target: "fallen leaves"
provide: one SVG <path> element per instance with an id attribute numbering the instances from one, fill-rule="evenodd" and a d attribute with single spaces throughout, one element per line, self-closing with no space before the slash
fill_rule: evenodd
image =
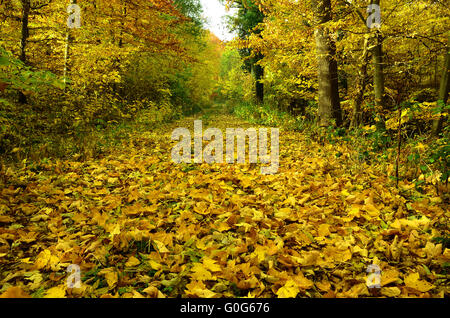
<path id="1" fill-rule="evenodd" d="M 300 289 L 295 281 L 291 279 L 292 280 L 288 280 L 284 286 L 279 289 L 278 290 L 276 294 L 279 298 L 295 298 L 298 294 L 300 290 Z"/>
<path id="2" fill-rule="evenodd" d="M 187 296 L 202 298 L 213 298 L 217 295 L 216 294 L 210 290 L 206 288 L 205 284 L 200 281 L 192 281 L 192 282 L 186 285 L 186 289 L 185 291 Z"/>
<path id="3" fill-rule="evenodd" d="M 420 276 L 419 273 L 412 273 L 405 278 L 404 282 L 406 287 L 423 293 L 435 288 L 435 286 L 424 280 L 420 280 Z"/>
<path id="4" fill-rule="evenodd" d="M 131 256 L 125 264 L 126 267 L 133 267 L 137 266 L 141 263 L 135 256 Z"/>
<path id="5" fill-rule="evenodd" d="M 59 286 L 53 287 L 47 290 L 45 294 L 44 298 L 65 298 L 66 291 L 66 287 L 63 285 L 61 286 Z"/>
<path id="6" fill-rule="evenodd" d="M 301 134 L 287 133 L 282 135 L 280 171 L 277 175 L 261 176 L 258 168 L 244 165 L 176 165 L 170 162 L 170 137 L 153 137 L 164 151 L 156 153 L 151 149 L 126 149 L 126 153 L 90 162 L 57 162 L 58 174 L 52 165 L 39 175 L 26 169 L 16 173 L 29 184 L 26 189 L 11 185 L 0 190 L 0 263 L 5 270 L 0 275 L 2 297 L 173 297 L 368 297 L 373 294 L 366 286 L 367 267 L 374 263 L 381 268 L 381 286 L 378 295 L 384 297 L 440 297 L 449 283 L 443 269 L 450 260 L 450 253 L 445 241 L 432 241 L 436 237 L 445 237 L 447 233 L 441 219 L 449 216 L 443 202 L 433 197 L 426 203 L 409 201 L 392 185 L 382 172 L 370 167 L 359 173 L 350 173 L 349 163 L 335 157 L 329 148 L 319 152 L 319 145 L 306 141 Z M 82 289 L 65 289 L 66 269 L 72 263 L 81 267 Z"/>
<path id="7" fill-rule="evenodd" d="M 59 264 L 59 258 L 55 255 L 53 255 L 51 251 L 47 249 L 46 249 L 40 253 L 37 257 L 35 263 L 35 268 L 38 269 L 46 269 L 50 268 L 55 271 L 55 267 Z"/>
<path id="8" fill-rule="evenodd" d="M 30 298 L 30 294 L 29 296 L 21 287 L 14 286 L 7 289 L 7 290 L 0 295 L 0 298 Z"/>
<path id="9" fill-rule="evenodd" d="M 329 230 L 330 226 L 331 225 L 325 224 L 320 224 L 318 228 L 318 236 L 321 237 L 325 237 L 330 235 L 331 234 Z"/>
<path id="10" fill-rule="evenodd" d="M 116 285 L 118 281 L 118 273 L 112 268 L 105 268 L 98 272 L 98 275 L 103 275 L 106 281 L 109 288 L 109 289 L 113 289 Z"/>
<path id="11" fill-rule="evenodd" d="M 381 288 L 381 293 L 383 296 L 390 297 L 396 297 L 400 295 L 401 294 L 401 290 L 397 287 L 385 287 Z"/>

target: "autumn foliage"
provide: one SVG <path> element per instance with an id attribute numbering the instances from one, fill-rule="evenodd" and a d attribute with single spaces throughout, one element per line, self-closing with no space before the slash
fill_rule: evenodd
<path id="1" fill-rule="evenodd" d="M 443 298 L 449 296 L 449 150 L 448 105 L 449 80 L 448 5 L 443 1 L 337 0 L 225 0 L 221 2 L 235 10 L 227 26 L 237 34 L 228 44 L 206 29 L 199 0 L 139 0 L 51 1 L 9 0 L 0 3 L 0 298 L 229 298 L 238 297 L 261 298 Z M 272 175 L 260 174 L 261 163 L 239 164 L 173 163 L 171 132 L 182 126 L 192 130 L 197 119 L 210 128 L 280 128 L 279 171 Z M 380 4 L 383 23 L 376 29 L 367 26 L 367 4 Z M 68 3 L 81 7 L 81 28 L 67 28 Z M 77 287 L 68 285 L 69 269 L 76 264 L 81 278 Z"/>

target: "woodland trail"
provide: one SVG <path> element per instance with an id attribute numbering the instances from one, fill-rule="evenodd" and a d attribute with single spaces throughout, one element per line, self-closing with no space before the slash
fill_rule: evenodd
<path id="1" fill-rule="evenodd" d="M 393 168 L 388 165 L 369 165 L 356 159 L 355 150 L 344 144 L 321 144 L 299 133 L 280 131 L 280 168 L 276 175 L 260 175 L 259 165 L 197 164 L 175 164 L 169 159 L 174 142 L 170 140 L 171 131 L 179 126 L 192 129 L 194 118 L 186 118 L 151 132 L 136 134 L 113 153 L 100 159 L 84 161 L 53 161 L 33 169 L 22 168 L 0 192 L 0 293 L 15 285 L 8 293 L 22 293 L 36 297 L 238 297 L 365 297 L 369 296 L 408 297 L 443 296 L 449 287 L 444 265 L 450 258 L 449 248 L 433 239 L 448 235 L 448 210 L 442 202 L 431 194 L 418 197 L 413 184 L 401 183 L 398 190 L 386 172 Z M 208 126 L 222 129 L 254 126 L 225 114 L 213 114 L 203 118 L 204 129 Z M 71 264 L 80 265 L 82 284 L 80 288 L 68 289 L 66 268 Z M 368 289 L 366 268 L 372 264 L 379 266 L 381 273 L 381 289 Z"/>

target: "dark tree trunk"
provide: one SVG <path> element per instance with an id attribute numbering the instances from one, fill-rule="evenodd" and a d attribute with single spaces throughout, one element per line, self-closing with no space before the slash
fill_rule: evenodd
<path id="1" fill-rule="evenodd" d="M 450 69 L 450 36 L 448 40 L 446 55 L 445 58 L 444 66 L 440 83 L 440 87 L 439 91 L 438 102 L 441 103 L 446 104 L 449 97 L 450 85 L 449 77 Z M 440 118 L 434 121 L 432 130 L 434 135 L 438 136 L 442 130 L 444 122 L 444 116 L 440 116 Z"/>
<path id="2" fill-rule="evenodd" d="M 313 4 L 315 8 L 316 16 L 318 27 L 315 33 L 316 47 L 318 63 L 319 97 L 319 122 L 320 126 L 325 127 L 330 125 L 333 118 L 339 127 L 342 123 L 342 118 L 339 95 L 338 75 L 335 44 L 329 35 L 328 30 L 322 24 L 331 21 L 331 0 L 314 0 Z"/>
<path id="3" fill-rule="evenodd" d="M 383 48 L 382 50 L 383 37 L 380 31 L 376 30 L 376 34 L 375 39 L 376 43 L 372 51 L 374 70 L 374 88 L 375 104 L 377 107 L 378 111 L 384 110 L 385 106 L 385 82 L 384 78 L 383 57 Z M 380 5 L 380 0 L 373 0 L 372 4 Z"/>
<path id="4" fill-rule="evenodd" d="M 253 63 L 253 73 L 255 81 L 255 89 L 256 99 L 258 104 L 262 105 L 264 101 L 264 84 L 260 82 L 264 77 L 264 70 L 262 66 L 257 64 L 255 64 L 264 58 L 261 54 L 258 54 L 256 60 L 254 65 Z"/>

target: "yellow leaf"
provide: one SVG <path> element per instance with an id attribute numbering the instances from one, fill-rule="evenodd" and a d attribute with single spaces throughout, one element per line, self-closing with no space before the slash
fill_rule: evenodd
<path id="1" fill-rule="evenodd" d="M 356 206 L 352 206 L 349 212 L 348 213 L 349 216 L 352 217 L 357 217 L 357 218 L 361 217 L 360 212 L 360 208 Z"/>
<path id="2" fill-rule="evenodd" d="M 400 295 L 401 294 L 401 290 L 397 287 L 385 287 L 381 288 L 381 293 L 383 296 L 390 297 L 396 297 Z"/>
<path id="3" fill-rule="evenodd" d="M 431 284 L 424 280 L 419 280 L 420 276 L 419 273 L 414 273 L 407 276 L 404 280 L 405 285 L 410 288 L 421 292 L 426 292 L 434 288 L 435 286 Z"/>
<path id="4" fill-rule="evenodd" d="M 96 211 L 95 213 L 94 211 L 92 218 L 99 226 L 104 227 L 108 218 L 108 217 L 107 213 L 101 213 Z"/>
<path id="5" fill-rule="evenodd" d="M 214 272 L 221 271 L 221 267 L 217 264 L 216 265 L 216 261 L 210 258 L 206 257 L 204 257 L 203 260 L 203 264 L 205 268 L 212 272 Z"/>
<path id="6" fill-rule="evenodd" d="M 243 188 L 247 188 L 251 186 L 252 184 L 252 180 L 248 177 L 241 177 L 241 184 Z"/>
<path id="7" fill-rule="evenodd" d="M 159 270 L 162 268 L 162 265 L 153 260 L 149 260 L 148 262 L 149 264 L 152 268 L 153 269 L 158 271 Z"/>
<path id="8" fill-rule="evenodd" d="M 197 213 L 204 215 L 206 215 L 210 213 L 210 210 L 209 210 L 207 205 L 206 202 L 202 201 L 202 202 L 197 203 L 194 208 L 194 211 Z"/>
<path id="9" fill-rule="evenodd" d="M 263 246 L 259 245 L 257 245 L 254 251 L 251 255 L 252 256 L 256 256 L 258 260 L 258 262 L 261 262 L 265 260 L 267 248 Z"/>
<path id="10" fill-rule="evenodd" d="M 380 212 L 374 205 L 369 203 L 369 204 L 364 205 L 364 209 L 370 217 L 378 217 L 380 213 Z"/>
<path id="11" fill-rule="evenodd" d="M 211 193 L 207 190 L 206 189 L 202 189 L 198 190 L 199 189 L 194 189 L 190 192 L 190 196 L 195 199 L 200 199 L 211 202 L 212 203 Z"/>
<path id="12" fill-rule="evenodd" d="M 359 284 L 353 285 L 349 290 L 343 293 L 344 296 L 348 298 L 357 298 L 360 296 L 369 296 L 369 292 L 368 291 L 367 286 L 365 283 L 361 283 Z"/>
<path id="13" fill-rule="evenodd" d="M 293 216 L 291 208 L 282 208 L 275 212 L 274 216 L 277 218 L 282 219 L 293 220 Z"/>
<path id="14" fill-rule="evenodd" d="M 122 209 L 122 212 L 127 215 L 132 216 L 138 215 L 145 211 L 144 210 L 143 206 L 139 203 L 135 203 L 134 205 L 128 206 Z"/>
<path id="15" fill-rule="evenodd" d="M 298 295 L 299 291 L 300 291 L 298 286 L 297 285 L 294 280 L 290 279 L 291 280 L 288 280 L 284 286 L 279 289 L 278 290 L 276 294 L 279 298 L 294 298 Z"/>
<path id="16" fill-rule="evenodd" d="M 115 287 L 115 286 L 118 281 L 118 275 L 114 270 L 113 268 L 104 268 L 106 269 L 102 269 L 98 274 L 100 275 L 104 275 L 106 281 L 110 289 Z"/>
<path id="17" fill-rule="evenodd" d="M 325 237 L 331 234 L 329 230 L 330 225 L 326 224 L 321 224 L 318 229 L 318 233 L 319 237 Z"/>
<path id="18" fill-rule="evenodd" d="M 43 297 L 46 298 L 65 298 L 65 294 L 66 290 L 65 287 L 60 285 L 60 286 L 53 287 L 48 290 L 47 291 L 45 296 Z"/>
<path id="19" fill-rule="evenodd" d="M 214 280 L 217 278 L 213 276 L 202 264 L 197 263 L 192 267 L 191 271 L 192 271 L 191 277 L 196 280 L 200 281 L 207 280 Z"/>
<path id="20" fill-rule="evenodd" d="M 6 215 L 0 215 L 0 223 L 10 223 L 14 221 L 15 220 L 11 217 Z"/>
<path id="21" fill-rule="evenodd" d="M 51 254 L 50 250 L 46 249 L 40 253 L 39 254 L 36 259 L 35 264 L 36 269 L 42 269 L 46 267 L 49 262 L 52 255 Z"/>
<path id="22" fill-rule="evenodd" d="M 136 266 L 140 264 L 140 262 L 136 257 L 132 256 L 131 256 L 125 264 L 126 267 L 132 267 Z"/>
<path id="23" fill-rule="evenodd" d="M 225 222 L 220 222 L 217 227 L 217 229 L 219 232 L 223 232 L 229 230 L 230 228 L 230 226 Z"/>
<path id="24" fill-rule="evenodd" d="M 153 240 L 154 245 L 156 249 L 159 253 L 168 253 L 170 252 L 166 247 L 163 242 L 157 240 Z"/>
<path id="25" fill-rule="evenodd" d="M 401 228 L 401 224 L 399 220 L 400 219 L 395 219 L 395 221 L 390 224 L 390 226 L 391 228 L 400 230 Z"/>
<path id="26" fill-rule="evenodd" d="M 321 282 L 317 282 L 315 283 L 317 287 L 318 288 L 322 291 L 327 292 L 330 290 L 331 286 L 330 282 L 328 281 L 324 280 Z"/>
<path id="27" fill-rule="evenodd" d="M 165 298 L 165 295 L 155 287 L 154 286 L 150 286 L 143 290 L 144 294 L 145 293 L 151 298 Z"/>
<path id="28" fill-rule="evenodd" d="M 296 201 L 295 197 L 291 196 L 289 197 L 282 203 L 288 205 L 295 206 L 296 202 Z"/>
<path id="29" fill-rule="evenodd" d="M 442 244 L 438 244 L 436 245 L 430 242 L 427 242 L 425 248 L 424 246 L 423 250 L 427 256 L 427 258 L 434 258 L 441 254 L 442 254 Z"/>
<path id="30" fill-rule="evenodd" d="M 118 235 L 121 233 L 120 225 L 119 224 L 113 225 L 111 223 L 111 228 L 109 228 L 105 229 L 109 232 L 110 232 L 111 237 L 115 237 L 113 236 Z"/>
<path id="31" fill-rule="evenodd" d="M 30 259 L 29 257 L 27 258 L 20 259 L 21 262 L 24 263 L 29 264 L 33 263 Z M 4 253 L 5 255 L 7 254 L 5 253 Z"/>
<path id="32" fill-rule="evenodd" d="M 189 296 L 194 296 L 202 298 L 212 298 L 216 296 L 217 295 L 213 292 L 207 289 L 203 282 L 199 281 L 192 281 L 192 282 L 186 285 L 186 294 Z"/>
<path id="33" fill-rule="evenodd" d="M 263 220 L 264 218 L 264 212 L 262 211 L 253 209 L 252 213 L 253 213 L 252 221 L 258 221 L 256 222 Z"/>
<path id="34" fill-rule="evenodd" d="M 397 270 L 393 269 L 382 270 L 381 281 L 381 286 L 384 286 L 389 284 L 398 280 L 400 274 Z"/>
<path id="35" fill-rule="evenodd" d="M 301 271 L 300 270 L 298 275 L 293 277 L 293 279 L 296 284 L 296 286 L 300 288 L 301 289 L 309 289 L 313 287 L 314 285 L 314 283 L 310 280 L 305 277 Z"/>
<path id="36" fill-rule="evenodd" d="M 310 194 L 306 194 L 304 197 L 297 202 L 299 205 L 303 205 L 305 202 L 309 200 L 311 196 Z"/>
<path id="37" fill-rule="evenodd" d="M 6 291 L 0 295 L 0 298 L 30 298 L 30 296 L 24 291 L 23 291 L 21 287 L 14 286 L 9 288 Z"/>
<path id="38" fill-rule="evenodd" d="M 368 255 L 368 251 L 367 249 L 363 249 L 356 245 L 353 248 L 352 253 L 358 254 L 357 253 L 364 257 L 367 257 Z"/>

